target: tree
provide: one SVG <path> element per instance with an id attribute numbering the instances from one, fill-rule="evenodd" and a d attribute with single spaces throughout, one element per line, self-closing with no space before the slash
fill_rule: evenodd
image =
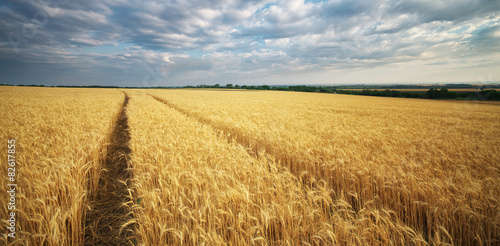
<path id="1" fill-rule="evenodd" d="M 458 97 L 458 93 L 454 92 L 450 92 L 448 89 L 444 88 L 440 89 L 442 90 L 436 90 L 438 89 L 431 88 L 427 93 L 427 97 L 431 99 L 439 99 L 437 98 L 444 99 L 453 99 Z"/>
<path id="2" fill-rule="evenodd" d="M 434 88 L 432 88 L 428 90 L 427 93 L 427 97 L 431 99 L 433 99 L 438 98 L 438 94 L 439 94 L 438 90 Z"/>

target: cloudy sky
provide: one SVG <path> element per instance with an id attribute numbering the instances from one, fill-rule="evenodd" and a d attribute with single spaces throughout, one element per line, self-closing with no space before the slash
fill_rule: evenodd
<path id="1" fill-rule="evenodd" d="M 76 85 L 167 86 L 209 84 L 326 84 L 369 83 L 489 82 L 500 81 L 500 0 L 344 0 L 311 1 L 233 0 L 218 1 L 204 0 L 178 1 L 140 0 L 8 0 L 0 2 L 0 83 L 18 84 Z"/>

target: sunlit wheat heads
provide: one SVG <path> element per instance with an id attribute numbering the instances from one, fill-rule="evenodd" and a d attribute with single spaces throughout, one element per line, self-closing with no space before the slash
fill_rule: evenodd
<path id="1" fill-rule="evenodd" d="M 100 160 L 104 153 L 109 133 L 112 128 L 113 121 L 120 108 L 124 94 L 117 90 L 14 87 L 0 87 L 0 127 L 1 144 L 0 159 L 6 160 L 7 139 L 16 138 L 17 178 L 17 235 L 15 239 L 2 235 L 0 241 L 15 245 L 78 245 L 83 244 L 84 221 L 87 208 L 88 197 L 94 188 L 96 177 L 98 180 Z M 8 210 L 3 202 L 0 208 L 0 217 L 4 234 Z M 6 166 L 1 167 L 1 187 L 6 187 Z M 1 201 L 6 201 L 6 192 L 0 192 Z"/>
<path id="2" fill-rule="evenodd" d="M 231 139 L 254 152 L 266 152 L 281 166 L 285 168 L 305 185 L 311 185 L 311 179 L 324 182 L 331 191 L 331 199 L 343 199 L 353 209 L 355 217 L 372 209 L 379 209 L 369 216 L 385 214 L 393 219 L 387 222 L 401 221 L 429 244 L 451 243 L 456 244 L 480 244 L 493 245 L 498 243 L 500 220 L 499 206 L 500 188 L 499 164 L 500 160 L 500 114 L 499 105 L 462 101 L 448 101 L 369 97 L 296 92 L 189 90 L 155 90 L 146 92 L 187 116 L 224 133 Z"/>

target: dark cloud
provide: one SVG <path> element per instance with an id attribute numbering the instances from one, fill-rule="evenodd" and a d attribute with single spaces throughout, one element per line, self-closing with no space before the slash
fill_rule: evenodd
<path id="1" fill-rule="evenodd" d="M 497 25 L 486 28 L 478 32 L 475 37 L 471 39 L 471 45 L 476 49 L 483 52 L 500 52 L 500 24 L 497 24 Z"/>
<path id="2" fill-rule="evenodd" d="M 418 0 L 414 0 L 410 1 L 396 1 L 391 4 L 393 7 L 392 13 L 407 13 L 419 16 L 419 21 L 425 23 L 435 21 L 444 21 L 459 22 L 466 21 L 477 16 L 486 15 L 492 13 L 497 15 L 500 10 L 500 2 L 495 0 L 476 0 L 472 1 L 468 0 L 440 0 L 436 1 Z"/>

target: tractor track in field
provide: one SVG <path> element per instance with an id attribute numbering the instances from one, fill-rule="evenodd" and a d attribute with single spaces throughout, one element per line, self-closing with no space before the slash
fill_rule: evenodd
<path id="1" fill-rule="evenodd" d="M 160 97 L 155 96 L 150 94 L 146 94 L 148 95 L 157 101 L 173 109 L 190 118 L 192 118 L 202 124 L 207 125 L 218 131 L 224 132 L 231 133 L 235 131 L 234 129 L 224 129 L 223 127 L 217 126 L 213 121 L 198 116 L 186 110 L 180 108 L 166 100 Z M 259 152 L 266 149 L 258 146 L 253 145 L 244 141 L 244 137 L 237 135 L 233 135 L 232 137 L 228 137 L 228 141 L 230 142 L 234 141 L 244 147 L 247 153 L 253 157 L 259 157 Z M 272 153 L 267 152 L 270 156 L 275 157 Z"/>
<path id="2" fill-rule="evenodd" d="M 132 245 L 133 231 L 132 225 L 122 226 L 132 219 L 131 210 L 127 204 L 130 204 L 129 187 L 132 176 L 129 166 L 131 150 L 129 146 L 130 136 L 128 123 L 128 119 L 126 111 L 129 99 L 127 94 L 124 91 L 125 97 L 123 104 L 111 135 L 110 143 L 107 147 L 107 155 L 101 163 L 100 175 L 97 189 L 93 193 L 89 195 L 89 205 L 90 209 L 87 213 L 85 223 L 85 245 Z"/>
<path id="3" fill-rule="evenodd" d="M 261 155 L 262 151 L 269 157 L 276 161 L 279 166 L 288 168 L 288 171 L 300 180 L 303 181 L 303 184 L 313 188 L 317 187 L 317 182 L 310 182 L 312 178 L 310 174 L 305 176 L 301 173 L 303 170 L 296 168 L 293 161 L 281 157 L 272 149 L 267 146 L 258 145 L 258 141 L 250 137 L 243 134 L 239 134 L 239 132 L 236 128 L 230 127 L 221 127 L 215 122 L 183 109 L 160 97 L 149 94 L 146 94 L 156 100 L 190 118 L 194 119 L 200 123 L 209 126 L 215 130 L 218 131 L 231 134 L 230 136 L 226 136 L 228 142 L 233 142 L 243 146 L 248 154 L 255 158 L 263 157 Z"/>

